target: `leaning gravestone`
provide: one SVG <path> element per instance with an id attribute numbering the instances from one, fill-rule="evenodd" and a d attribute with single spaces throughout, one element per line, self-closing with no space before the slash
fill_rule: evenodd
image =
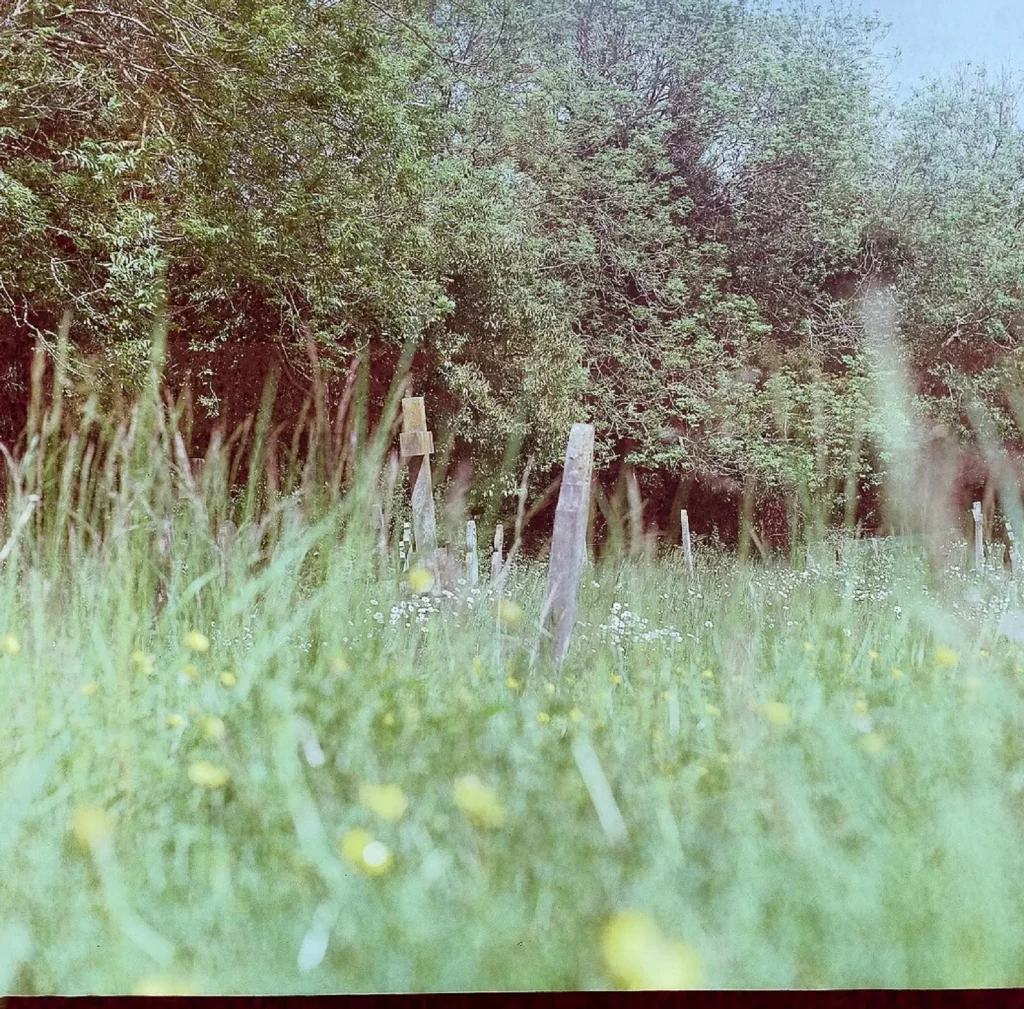
<path id="1" fill-rule="evenodd" d="M 576 616 L 579 588 L 586 557 L 586 531 L 589 514 L 594 444 L 594 427 L 588 424 L 574 424 L 570 433 L 554 525 L 546 595 L 543 628 L 550 636 L 549 643 L 551 657 L 556 665 L 561 665 L 568 649 Z"/>

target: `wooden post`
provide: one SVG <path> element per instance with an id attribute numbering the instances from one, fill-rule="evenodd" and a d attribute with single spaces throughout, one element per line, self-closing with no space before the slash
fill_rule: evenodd
<path id="1" fill-rule="evenodd" d="M 411 563 L 412 547 L 412 532 L 410 522 L 405 522 L 403 526 L 403 531 L 400 549 L 400 554 L 403 572 L 408 571 Z"/>
<path id="2" fill-rule="evenodd" d="M 436 582 L 439 574 L 436 555 L 437 545 L 437 535 L 431 472 L 429 456 L 434 451 L 433 436 L 427 429 L 423 397 L 408 397 L 402 400 L 403 418 L 403 430 L 400 437 L 401 455 L 409 464 L 415 548 L 420 562 L 433 574 Z"/>
<path id="3" fill-rule="evenodd" d="M 630 559 L 635 559 L 642 551 L 643 522 L 642 515 L 642 501 L 638 482 L 634 471 L 631 467 L 626 473 L 626 487 L 629 512 L 630 534 Z"/>
<path id="4" fill-rule="evenodd" d="M 1006 534 L 1010 573 L 1011 577 L 1015 577 L 1017 572 L 1017 559 L 1014 533 L 1008 521 L 1006 524 Z"/>
<path id="5" fill-rule="evenodd" d="M 470 588 L 475 588 L 479 580 L 479 563 L 477 545 L 477 533 L 475 520 L 468 520 L 466 531 L 466 573 L 467 583 Z"/>
<path id="6" fill-rule="evenodd" d="M 375 551 L 377 556 L 378 572 L 379 577 L 383 578 L 387 576 L 389 566 L 388 559 L 388 543 L 386 522 L 383 509 L 379 502 L 374 504 L 374 516 L 373 514 L 376 536 Z"/>
<path id="7" fill-rule="evenodd" d="M 693 575 L 693 564 L 688 513 L 686 509 L 681 509 L 681 516 L 682 542 L 685 563 L 689 574 Z"/>
<path id="8" fill-rule="evenodd" d="M 576 615 L 579 587 L 586 554 L 586 528 L 589 511 L 593 465 L 594 427 L 588 424 L 574 424 L 570 433 L 555 519 L 545 603 L 545 617 L 541 627 L 550 633 L 551 657 L 557 665 L 561 664 L 568 650 Z"/>
<path id="9" fill-rule="evenodd" d="M 984 557 L 983 538 L 983 526 L 982 507 L 981 502 L 977 501 L 973 503 L 974 532 L 975 554 L 975 568 L 980 571 L 983 566 Z"/>
<path id="10" fill-rule="evenodd" d="M 491 562 L 491 578 L 492 582 L 496 582 L 499 578 L 502 570 L 503 562 L 503 525 L 499 522 L 496 526 L 493 539 L 493 550 Z"/>

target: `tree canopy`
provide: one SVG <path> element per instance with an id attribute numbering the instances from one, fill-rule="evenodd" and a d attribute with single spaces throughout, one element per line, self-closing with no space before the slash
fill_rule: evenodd
<path id="1" fill-rule="evenodd" d="M 389 6 L 374 0 L 12 0 L 0 16 L 0 383 L 13 398 L 22 379 L 14 363 L 38 340 L 49 345 L 63 312 L 73 309 L 74 365 L 110 386 L 132 389 L 144 375 L 155 316 L 166 299 L 171 342 L 201 355 L 226 344 L 269 346 L 302 364 L 305 334 L 312 334 L 327 365 L 343 371 L 359 355 L 385 377 L 411 345 L 414 382 L 481 470 L 498 461 L 510 437 L 522 437 L 544 465 L 557 460 L 569 422 L 585 415 L 599 426 L 599 465 L 625 461 L 653 472 L 753 478 L 769 490 L 822 489 L 846 473 L 855 429 L 871 440 L 872 408 L 856 303 L 869 286 L 887 285 L 901 302 L 903 338 L 923 405 L 965 435 L 969 399 L 988 399 L 1008 438 L 1016 435 L 1008 390 L 1019 379 L 1024 145 L 1017 79 L 965 68 L 897 103 L 881 88 L 884 26 L 849 3 L 820 8 L 755 0 L 412 0 Z"/>

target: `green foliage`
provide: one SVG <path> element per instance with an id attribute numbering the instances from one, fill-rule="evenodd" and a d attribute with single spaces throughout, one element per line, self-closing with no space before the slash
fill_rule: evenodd
<path id="1" fill-rule="evenodd" d="M 511 436 L 548 469 L 560 457 L 567 425 L 585 414 L 599 426 L 598 463 L 755 480 L 766 490 L 822 487 L 844 479 L 849 452 L 835 432 L 856 418 L 881 459 L 857 307 L 862 293 L 881 284 L 896 293 L 915 390 L 932 416 L 969 438 L 966 405 L 974 395 L 988 400 L 1004 437 L 1015 432 L 1007 391 L 1020 377 L 1020 166 L 1023 152 L 1016 80 L 968 73 L 928 84 L 896 108 L 879 86 L 881 24 L 853 7 L 769 3 L 765 0 L 547 0 L 404 4 L 394 10 L 361 0 L 336 3 L 161 0 L 108 0 L 87 8 L 43 0 L 16 0 L 0 22 L 0 337 L 15 350 L 49 338 L 66 309 L 74 308 L 72 368 L 89 359 L 106 387 L 139 389 L 147 369 L 151 323 L 167 293 L 171 349 L 271 340 L 301 372 L 307 332 L 317 339 L 324 369 L 337 376 L 362 354 L 377 388 L 386 388 L 404 349 L 413 349 L 413 382 L 430 399 L 438 430 L 489 481 Z"/>

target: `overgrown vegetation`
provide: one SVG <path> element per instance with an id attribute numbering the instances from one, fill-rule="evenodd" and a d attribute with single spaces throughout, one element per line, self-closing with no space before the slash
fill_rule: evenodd
<path id="1" fill-rule="evenodd" d="M 742 565 L 700 541 L 692 580 L 676 558 L 636 563 L 609 551 L 586 571 L 580 622 L 564 668 L 533 663 L 544 571 L 533 561 L 518 561 L 499 601 L 489 588 L 420 595 L 422 571 L 375 573 L 367 517 L 389 429 L 385 423 L 350 469 L 331 443 L 312 440 L 308 456 L 275 454 L 259 426 L 254 444 L 211 453 L 197 486 L 152 368 L 143 398 L 124 423 L 91 407 L 80 417 L 55 402 L 35 408 L 25 456 L 9 464 L 8 506 L 0 535 L 0 736 L 0 990 L 16 993 L 147 992 L 318 992 L 635 987 L 846 987 L 1018 985 L 1024 972 L 1017 927 L 1024 908 L 1020 856 L 1024 650 L 995 635 L 999 615 L 1020 596 L 999 567 L 974 575 L 954 551 L 938 594 L 912 544 L 848 542 L 842 567 L 822 548 L 814 568 Z M 242 494 L 232 498 L 226 476 L 246 451 L 259 459 Z"/>

